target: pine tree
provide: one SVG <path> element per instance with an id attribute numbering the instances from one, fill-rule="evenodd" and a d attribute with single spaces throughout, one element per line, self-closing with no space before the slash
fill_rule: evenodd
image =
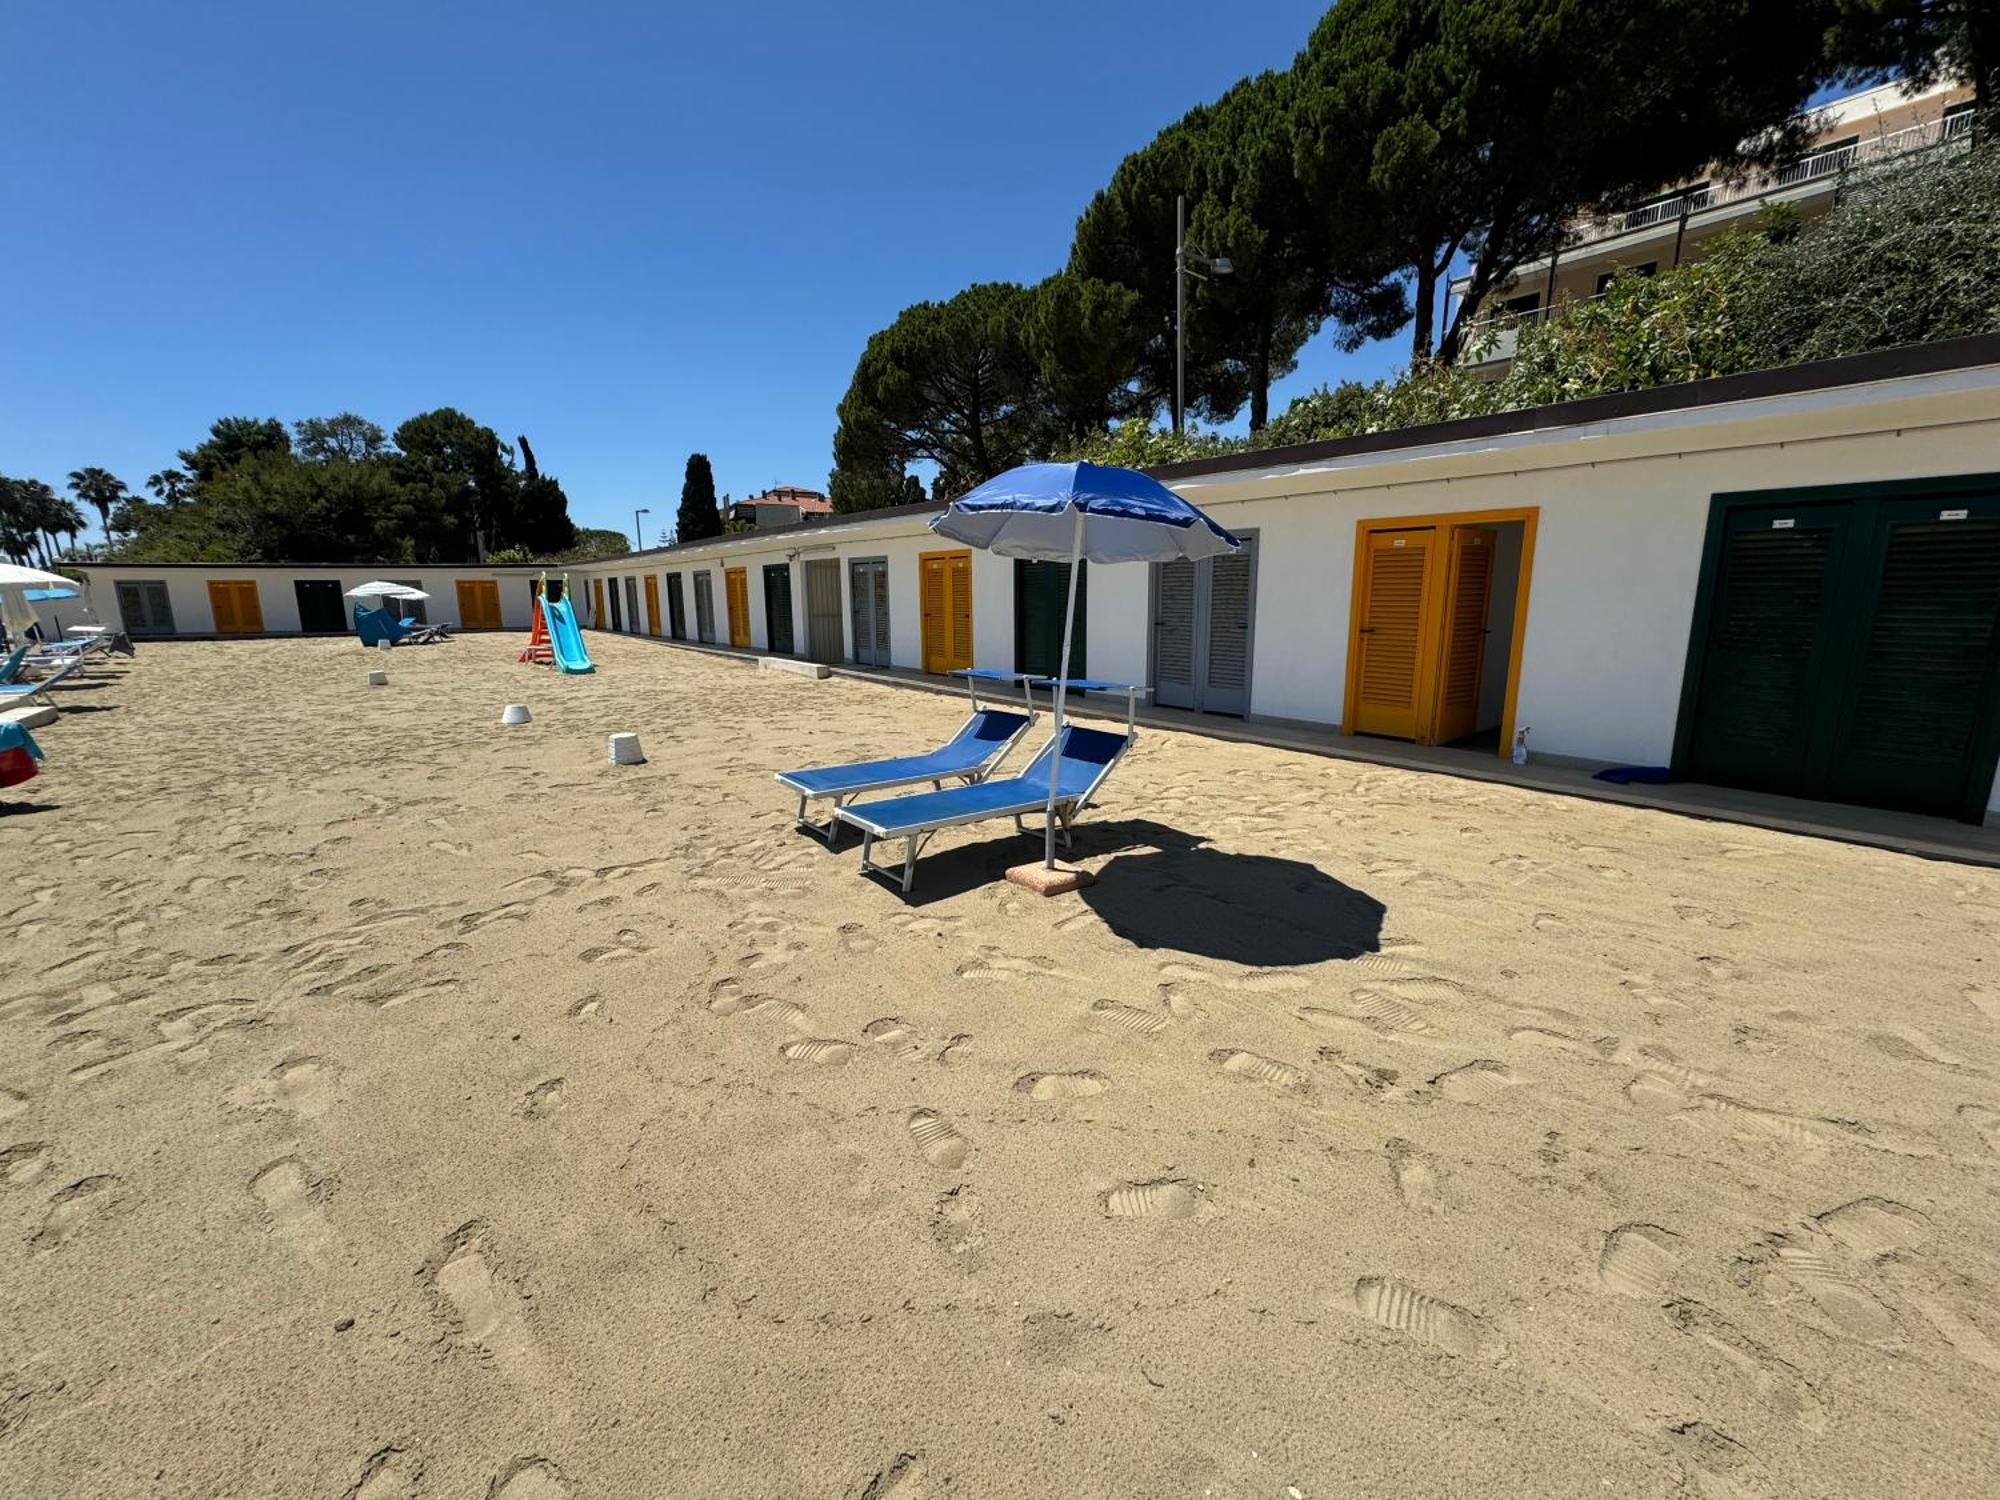
<path id="1" fill-rule="evenodd" d="M 688 458 L 676 523 L 676 540 L 682 544 L 722 535 L 722 526 L 711 463 L 706 454 L 694 453 Z"/>

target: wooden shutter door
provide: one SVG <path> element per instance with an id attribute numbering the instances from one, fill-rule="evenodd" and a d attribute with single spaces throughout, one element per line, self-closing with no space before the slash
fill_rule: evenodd
<path id="1" fill-rule="evenodd" d="M 1197 705 L 1197 686 L 1195 677 L 1197 613 L 1198 564 L 1181 560 L 1160 564 L 1156 571 L 1156 614 L 1154 632 L 1154 701 L 1161 706 L 1194 709 Z"/>
<path id="2" fill-rule="evenodd" d="M 213 628 L 217 634 L 238 634 L 235 591 L 232 584 L 220 581 L 210 581 L 207 586 L 213 618 Z"/>
<path id="3" fill-rule="evenodd" d="M 1448 562 L 1440 645 L 1441 651 L 1432 740 L 1442 744 L 1476 732 L 1490 590 L 1497 533 L 1487 527 L 1455 526 L 1449 531 Z"/>
<path id="4" fill-rule="evenodd" d="M 605 624 L 606 610 L 605 592 L 602 577 L 594 577 L 591 581 L 592 623 L 595 628 L 603 629 Z"/>
<path id="5" fill-rule="evenodd" d="M 940 673 L 948 670 L 949 650 L 949 582 L 945 555 L 932 555 L 920 558 L 920 603 L 923 670 L 929 673 Z"/>
<path id="6" fill-rule="evenodd" d="M 659 583 L 656 575 L 649 574 L 644 577 L 644 593 L 648 635 L 657 636 L 661 635 L 661 617 Z"/>
<path id="7" fill-rule="evenodd" d="M 973 655 L 972 620 L 971 559 L 969 551 L 951 555 L 948 566 L 950 585 L 950 664 L 946 670 L 963 670 L 971 667 Z"/>
<path id="8" fill-rule="evenodd" d="M 1426 597 L 1437 544 L 1434 529 L 1367 532 L 1360 606 L 1358 669 L 1355 721 L 1349 731 L 1416 739 L 1420 725 L 1421 665 L 1428 655 L 1425 648 Z"/>
<path id="9" fill-rule="evenodd" d="M 1254 593 L 1255 539 L 1245 535 L 1240 550 L 1207 561 L 1204 669 L 1200 706 L 1206 712 L 1241 715 L 1248 714 L 1251 669 L 1250 646 Z"/>
<path id="10" fill-rule="evenodd" d="M 1864 596 L 1855 663 L 1834 676 L 1845 695 L 1830 759 L 1828 795 L 1845 800 L 1978 820 L 1993 778 L 1993 723 L 2000 710 L 2000 495 L 1883 501 L 1871 540 L 1872 600 Z"/>
<path id="11" fill-rule="evenodd" d="M 1851 526 L 1851 506 L 1746 507 L 1730 514 L 1707 618 L 1696 713 L 1689 751 L 1690 773 L 1696 778 L 1796 795 L 1810 794 L 1810 767 L 1824 717 L 1820 687 L 1838 650 L 1840 593 L 1834 586 Z"/>
<path id="12" fill-rule="evenodd" d="M 725 577 L 730 643 L 733 647 L 746 648 L 750 645 L 750 624 L 747 599 L 747 570 L 739 567 L 725 570 Z"/>

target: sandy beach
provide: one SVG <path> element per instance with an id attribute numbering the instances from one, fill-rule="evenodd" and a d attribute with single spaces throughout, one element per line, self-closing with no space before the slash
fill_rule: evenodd
<path id="1" fill-rule="evenodd" d="M 386 689 L 362 685 L 377 655 L 340 640 L 153 645 L 63 697 L 43 777 L 8 794 L 0 1022 L 0 1494 L 27 1497 L 596 1497 L 1964 1495 L 1991 1486 L 2000 1418 L 2000 872 L 1164 731 L 1144 731 L 1078 839 L 1097 886 L 1043 901 L 999 879 L 1040 845 L 977 827 L 943 837 L 908 901 L 797 831 L 771 771 L 942 742 L 963 700 L 590 635 L 599 674 L 565 681 L 516 663 L 511 635 L 392 652 Z M 638 731 L 648 764 L 605 764 L 610 731 Z M 504 702 L 530 703 L 531 726 L 500 729 Z"/>

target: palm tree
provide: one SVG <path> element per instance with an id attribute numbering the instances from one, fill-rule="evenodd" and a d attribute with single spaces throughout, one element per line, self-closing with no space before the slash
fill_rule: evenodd
<path id="1" fill-rule="evenodd" d="M 67 537 L 69 554 L 76 551 L 78 535 L 85 530 L 88 523 L 84 514 L 73 502 L 57 497 L 50 516 L 54 530 Z"/>
<path id="2" fill-rule="evenodd" d="M 90 505 L 98 511 L 104 526 L 107 543 L 110 539 L 110 517 L 112 509 L 130 493 L 124 483 L 106 470 L 98 467 L 87 467 L 73 471 L 67 476 L 69 487 L 79 500 Z"/>
<path id="3" fill-rule="evenodd" d="M 0 475 L 0 550 L 17 563 L 27 563 L 31 557 L 33 527 L 29 522 L 26 495 L 26 482 Z"/>
<path id="4" fill-rule="evenodd" d="M 177 468 L 169 468 L 154 473 L 146 479 L 145 486 L 163 506 L 177 507 L 187 499 L 191 481 L 185 472 Z"/>

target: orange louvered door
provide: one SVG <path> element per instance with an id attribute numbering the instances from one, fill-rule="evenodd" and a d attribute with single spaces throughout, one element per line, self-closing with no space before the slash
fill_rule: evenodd
<path id="1" fill-rule="evenodd" d="M 725 569 L 725 585 L 730 645 L 739 648 L 748 648 L 751 642 L 750 619 L 747 595 L 747 570 L 740 567 Z"/>
<path id="2" fill-rule="evenodd" d="M 947 574 L 950 586 L 949 635 L 950 665 L 944 670 L 962 670 L 971 668 L 973 655 L 972 630 L 971 558 L 969 553 L 958 553 L 949 559 Z"/>
<path id="3" fill-rule="evenodd" d="M 659 587 L 657 575 L 647 574 L 643 580 L 646 617 L 648 634 L 654 636 L 660 635 L 661 616 Z"/>
<path id="4" fill-rule="evenodd" d="M 1477 729 L 1483 661 L 1487 642 L 1486 624 L 1497 536 L 1493 529 L 1475 526 L 1456 526 L 1450 530 L 1440 643 L 1440 660 L 1431 741 L 1444 744 L 1471 734 Z"/>
<path id="5" fill-rule="evenodd" d="M 942 673 L 970 667 L 972 654 L 970 553 L 965 551 L 920 554 L 919 561 L 921 648 L 923 670 L 932 673 Z"/>
<path id="6" fill-rule="evenodd" d="M 1437 541 L 1434 529 L 1369 532 L 1361 590 L 1356 714 L 1349 731 L 1415 739 L 1424 720 L 1423 667 L 1428 659 L 1426 599 Z"/>

